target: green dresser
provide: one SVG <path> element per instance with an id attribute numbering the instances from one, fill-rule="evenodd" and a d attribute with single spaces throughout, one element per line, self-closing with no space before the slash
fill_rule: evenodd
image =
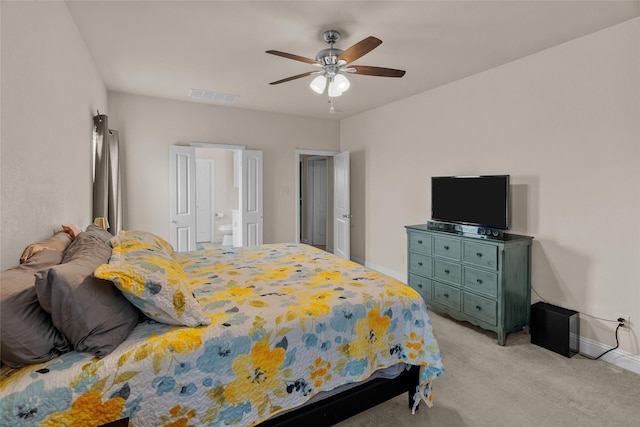
<path id="1" fill-rule="evenodd" d="M 426 224 L 406 226 L 408 242 L 408 285 L 419 292 L 433 311 L 447 314 L 455 319 L 467 321 L 482 328 L 496 332 L 498 336 L 498 344 L 504 345 L 507 333 L 520 330 L 529 325 L 531 273 L 531 255 L 532 237 L 506 233 L 498 238 L 488 238 L 437 231 L 428 229 Z"/>

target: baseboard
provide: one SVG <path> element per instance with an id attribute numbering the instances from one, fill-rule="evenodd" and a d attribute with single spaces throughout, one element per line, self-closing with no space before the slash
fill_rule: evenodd
<path id="1" fill-rule="evenodd" d="M 407 274 L 401 274 L 397 272 L 380 266 L 369 262 L 364 261 L 355 257 L 351 257 L 351 260 L 366 267 L 379 272 L 402 282 L 406 284 L 407 282 Z"/>
<path id="2" fill-rule="evenodd" d="M 359 264 L 364 265 L 366 266 L 364 261 L 356 257 L 352 257 L 354 256 L 350 257 L 350 260 Z M 374 267 L 369 267 L 372 268 Z"/>
<path id="3" fill-rule="evenodd" d="M 640 374 L 640 356 L 639 356 L 617 349 L 606 354 L 599 359 L 635 373 Z M 582 337 L 580 339 L 580 352 L 595 358 L 612 347 L 592 340 Z"/>
<path id="4" fill-rule="evenodd" d="M 640 374 L 640 356 L 616 349 L 604 355 L 599 359 L 615 366 L 628 370 L 635 373 Z M 582 337 L 580 339 L 580 352 L 592 357 L 596 357 L 612 347 L 592 340 Z M 354 257 L 351 257 L 353 261 L 407 284 L 407 275 L 400 273 Z"/>

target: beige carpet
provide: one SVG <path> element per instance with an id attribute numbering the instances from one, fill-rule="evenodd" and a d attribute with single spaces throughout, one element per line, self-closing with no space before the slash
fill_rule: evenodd
<path id="1" fill-rule="evenodd" d="M 601 361 L 593 361 L 579 355 L 567 358 L 530 343 L 530 336 L 524 333 L 509 334 L 504 348 L 496 344 L 496 334 L 481 330 L 467 323 L 454 321 L 430 312 L 435 334 L 441 349 L 445 373 L 434 381 L 433 386 L 435 403 L 431 409 L 422 404 L 414 416 L 407 408 L 407 396 L 403 394 L 368 411 L 340 423 L 340 427 L 401 426 L 493 426 L 541 427 L 546 426 L 596 426 L 601 427 L 640 426 L 640 376 Z"/>

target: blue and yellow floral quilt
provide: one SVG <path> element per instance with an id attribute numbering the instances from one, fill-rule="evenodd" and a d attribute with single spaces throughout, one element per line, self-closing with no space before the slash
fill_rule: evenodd
<path id="1" fill-rule="evenodd" d="M 431 404 L 430 382 L 443 372 L 439 351 L 422 297 L 403 283 L 354 263 L 305 245 L 277 244 L 227 250 L 207 250 L 175 255 L 189 279 L 193 291 L 211 322 L 209 326 L 185 327 L 146 321 L 137 326 L 127 340 L 108 356 L 98 359 L 84 353 L 70 352 L 48 362 L 14 371 L 0 383 L 0 424 L 10 426 L 94 426 L 129 416 L 131 426 L 250 426 L 288 409 L 300 406 L 317 393 L 367 379 L 376 370 L 401 363 L 421 366 L 419 394 L 427 404 Z"/>

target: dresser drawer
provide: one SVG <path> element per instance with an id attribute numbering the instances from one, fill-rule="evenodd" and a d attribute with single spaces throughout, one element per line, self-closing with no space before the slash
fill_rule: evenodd
<path id="1" fill-rule="evenodd" d="M 425 255 L 412 252 L 409 252 L 409 272 L 416 273 L 425 276 L 432 277 L 433 269 L 432 258 Z"/>
<path id="2" fill-rule="evenodd" d="M 462 272 L 461 265 L 438 259 L 434 259 L 434 268 L 433 277 L 446 282 L 454 284 L 458 286 L 462 284 Z"/>
<path id="3" fill-rule="evenodd" d="M 483 297 L 464 292 L 463 295 L 463 312 L 468 315 L 495 326 L 497 323 L 497 302 Z"/>
<path id="4" fill-rule="evenodd" d="M 464 262 L 475 265 L 496 270 L 498 265 L 498 250 L 497 246 L 486 244 L 464 241 Z"/>
<path id="5" fill-rule="evenodd" d="M 408 239 L 409 250 L 417 252 L 428 255 L 432 254 L 431 240 L 431 236 L 424 233 L 414 232 L 410 232 Z"/>
<path id="6" fill-rule="evenodd" d="M 498 273 L 464 266 L 464 279 L 463 283 L 465 288 L 469 288 L 491 297 L 497 297 L 498 293 Z"/>
<path id="7" fill-rule="evenodd" d="M 434 255 L 445 258 L 458 261 L 461 259 L 461 241 L 458 239 L 448 238 L 439 236 L 435 236 L 433 240 L 433 251 Z"/>
<path id="8" fill-rule="evenodd" d="M 432 299 L 432 281 L 424 277 L 409 273 L 409 286 L 417 291 L 423 298 L 423 299 L 428 300 Z"/>
<path id="9" fill-rule="evenodd" d="M 433 282 L 433 300 L 441 304 L 457 310 L 459 311 L 461 308 L 461 294 L 460 290 L 454 287 L 437 282 Z"/>

